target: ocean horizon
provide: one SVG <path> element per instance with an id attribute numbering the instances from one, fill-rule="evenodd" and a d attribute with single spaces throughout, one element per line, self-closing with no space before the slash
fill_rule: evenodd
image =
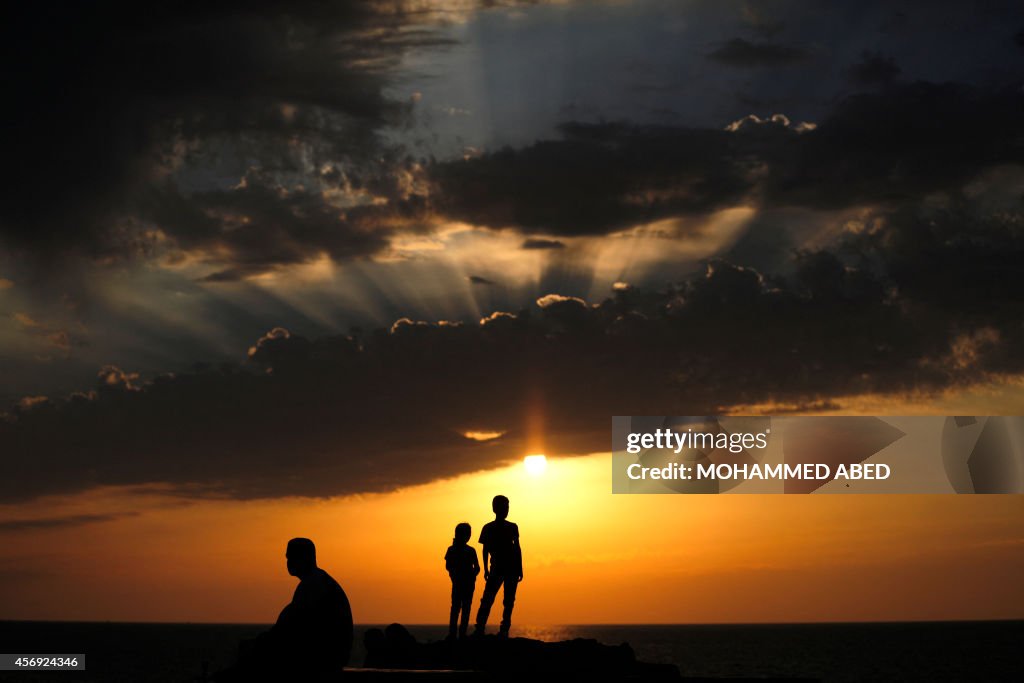
<path id="1" fill-rule="evenodd" d="M 591 638 L 610 645 L 629 643 L 639 660 L 676 664 L 684 678 L 788 678 L 835 681 L 875 679 L 961 679 L 1012 680 L 1019 674 L 1019 644 L 1024 641 L 1024 620 L 1001 621 L 856 622 L 759 624 L 632 624 L 513 626 L 513 636 L 550 641 Z M 60 673 L 61 680 L 77 681 L 190 682 L 201 680 L 203 673 L 217 671 L 232 662 L 238 643 L 268 628 L 269 624 L 162 623 L 43 621 L 0 621 L 0 648 L 6 653 L 85 653 L 86 671 Z M 421 642 L 441 639 L 447 634 L 446 624 L 407 624 L 409 631 Z M 362 634 L 385 624 L 357 624 L 351 666 L 361 666 L 364 654 Z M 53 680 L 53 673 L 0 672 L 0 681 Z"/>

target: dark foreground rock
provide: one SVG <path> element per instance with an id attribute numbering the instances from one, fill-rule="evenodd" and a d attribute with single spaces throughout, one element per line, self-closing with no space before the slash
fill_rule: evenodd
<path id="1" fill-rule="evenodd" d="M 371 629 L 365 634 L 366 658 L 364 666 L 371 669 L 472 671 L 486 673 L 489 680 L 520 680 L 532 676 L 599 676 L 604 679 L 647 680 L 670 680 L 679 678 L 679 670 L 673 665 L 638 662 L 630 645 L 624 643 L 616 646 L 606 645 L 592 639 L 578 639 L 556 642 L 548 642 L 524 638 L 499 638 L 493 635 L 462 640 L 419 643 L 409 631 L 399 624 L 393 624 L 384 629 Z"/>

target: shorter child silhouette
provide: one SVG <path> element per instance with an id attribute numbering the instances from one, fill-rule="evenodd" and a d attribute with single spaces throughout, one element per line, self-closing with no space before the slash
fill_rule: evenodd
<path id="1" fill-rule="evenodd" d="M 457 633 L 460 638 L 465 638 L 468 628 L 468 624 L 475 586 L 476 578 L 480 570 L 476 550 L 467 544 L 473 531 L 468 523 L 463 522 L 456 526 L 452 545 L 447 550 L 445 557 L 446 568 L 451 579 L 452 587 L 449 629 L 449 639 L 455 639 Z M 461 611 L 461 623 L 459 619 Z"/>

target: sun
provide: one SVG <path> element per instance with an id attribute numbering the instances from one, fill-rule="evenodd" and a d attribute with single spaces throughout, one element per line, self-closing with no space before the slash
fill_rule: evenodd
<path id="1" fill-rule="evenodd" d="M 525 456 L 524 460 L 524 465 L 527 473 L 533 476 L 540 476 L 544 474 L 547 468 L 547 460 L 545 454 L 533 454 Z"/>

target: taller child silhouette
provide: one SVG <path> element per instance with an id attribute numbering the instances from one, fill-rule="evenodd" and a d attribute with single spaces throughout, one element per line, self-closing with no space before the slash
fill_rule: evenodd
<path id="1" fill-rule="evenodd" d="M 479 540 L 483 547 L 483 560 L 485 584 L 476 620 L 475 635 L 483 635 L 490 610 L 499 588 L 503 588 L 503 612 L 499 633 L 499 637 L 507 637 L 509 632 L 518 583 L 523 580 L 523 565 L 518 526 L 507 520 L 509 509 L 509 499 L 502 495 L 496 495 L 492 502 L 492 509 L 495 515 L 495 520 L 483 526 Z"/>

